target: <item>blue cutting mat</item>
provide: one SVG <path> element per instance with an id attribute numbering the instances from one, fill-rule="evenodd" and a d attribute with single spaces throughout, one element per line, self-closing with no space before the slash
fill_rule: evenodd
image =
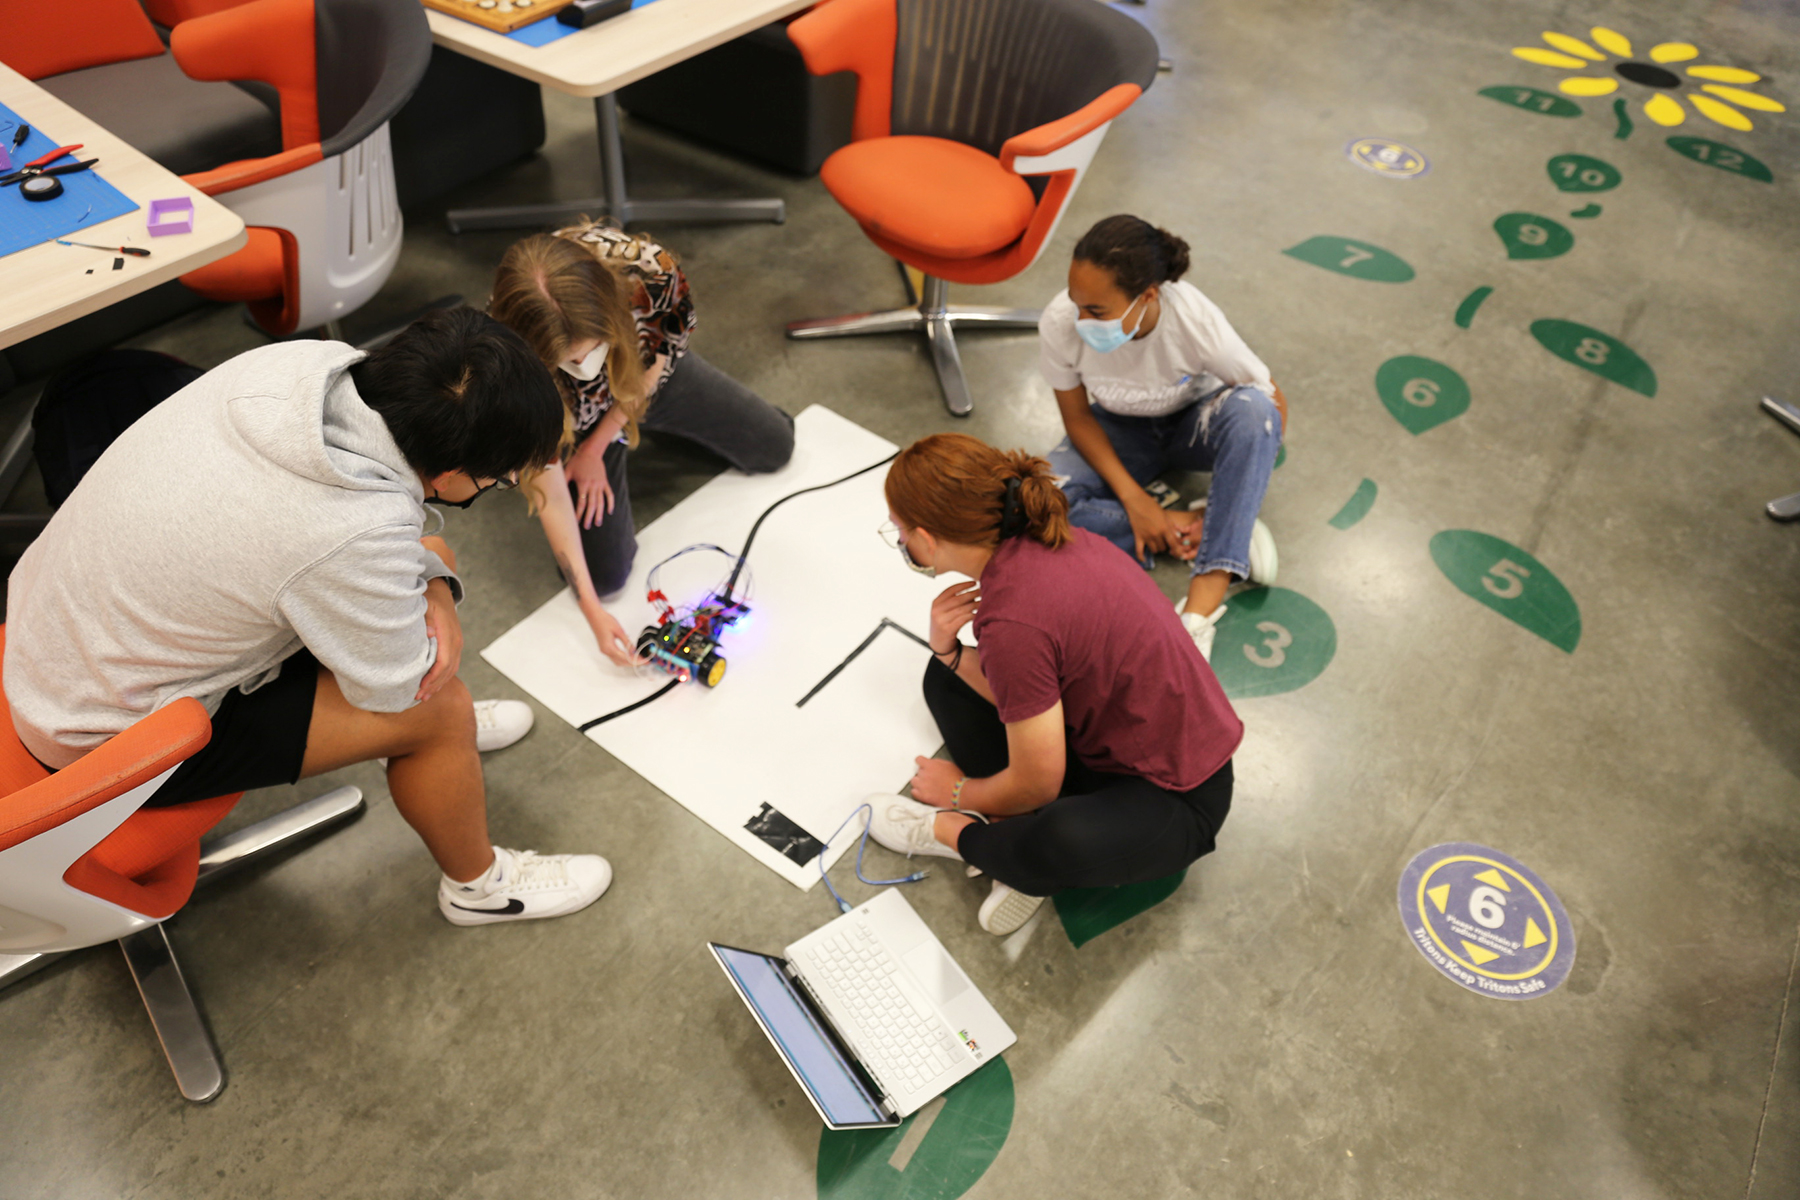
<path id="1" fill-rule="evenodd" d="M 24 199 L 17 184 L 0 187 L 0 257 L 58 237 L 66 236 L 135 210 L 140 207 L 99 176 L 97 166 L 86 171 L 60 176 L 65 191 L 54 200 L 35 202 Z M 16 169 L 65 143 L 53 140 L 34 124 L 26 141 L 12 156 Z M 0 144 L 8 147 L 22 117 L 0 104 Z M 57 161 L 64 163 L 95 156 L 92 151 L 81 151 Z"/>
<path id="2" fill-rule="evenodd" d="M 534 47 L 540 47 L 583 30 L 561 23 L 553 15 L 515 30 L 504 36 Z M 655 1 L 653 0 L 634 0 L 632 7 L 633 11 Z"/>

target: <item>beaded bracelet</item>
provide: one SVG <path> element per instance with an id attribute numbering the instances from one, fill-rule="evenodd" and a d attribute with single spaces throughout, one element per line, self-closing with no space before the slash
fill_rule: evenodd
<path id="1" fill-rule="evenodd" d="M 966 775 L 953 784 L 950 810 L 960 812 L 960 793 L 964 785 L 968 781 Z"/>

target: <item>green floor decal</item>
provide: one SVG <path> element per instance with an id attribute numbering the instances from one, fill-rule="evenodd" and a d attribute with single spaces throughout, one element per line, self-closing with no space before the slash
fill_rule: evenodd
<path id="1" fill-rule="evenodd" d="M 1465 329 L 1470 328 L 1476 312 L 1495 289 L 1491 286 L 1481 286 L 1472 290 L 1459 305 L 1454 316 L 1454 324 Z"/>
<path id="2" fill-rule="evenodd" d="M 1470 392 L 1463 378 L 1451 368 L 1434 360 L 1418 356 L 1399 356 L 1386 361 L 1377 370 L 1375 384 L 1382 403 L 1396 420 L 1415 436 L 1462 415 L 1470 407 Z"/>
<path id="3" fill-rule="evenodd" d="M 1373 480 L 1364 478 L 1352 496 L 1328 522 L 1332 526 L 1340 530 L 1347 530 L 1362 520 L 1370 510 L 1376 499 L 1378 489 Z"/>
<path id="4" fill-rule="evenodd" d="M 1274 695 L 1298 689 L 1318 677 L 1334 657 L 1337 643 L 1335 625 L 1325 611 L 1305 596 L 1286 588 L 1268 587 L 1241 592 L 1227 601 L 1227 612 L 1219 619 L 1210 663 L 1228 697 L 1242 699 Z"/>
<path id="5" fill-rule="evenodd" d="M 1522 212 L 1509 212 L 1494 220 L 1493 226 L 1506 249 L 1509 259 L 1546 259 L 1560 256 L 1572 249 L 1575 241 L 1574 235 L 1565 227 L 1555 220 L 1535 214 Z"/>
<path id="6" fill-rule="evenodd" d="M 1768 183 L 1773 183 L 1773 174 L 1768 166 L 1744 152 L 1708 139 L 1688 136 L 1676 136 L 1667 139 L 1667 144 L 1678 153 L 1689 159 L 1725 171 Z"/>
<path id="7" fill-rule="evenodd" d="M 955 1200 L 972 1188 L 996 1159 L 1010 1132 L 1015 1104 L 1013 1079 L 1004 1059 L 994 1059 L 948 1091 L 940 1111 L 929 1105 L 893 1129 L 821 1131 L 817 1167 L 818 1200 Z M 922 1139 L 911 1136 L 916 1123 L 930 1121 Z"/>
<path id="8" fill-rule="evenodd" d="M 1451 530 L 1437 533 L 1430 541 L 1431 556 L 1448 579 L 1463 593 L 1568 653 L 1574 653 L 1581 636 L 1581 619 L 1577 603 L 1559 579 L 1535 557 L 1498 537 L 1470 530 Z"/>
<path id="9" fill-rule="evenodd" d="M 1056 894 L 1053 900 L 1057 913 L 1072 944 L 1077 948 L 1167 899 L 1181 886 L 1186 874 L 1184 870 L 1156 880 L 1110 888 L 1068 889 Z"/>
<path id="10" fill-rule="evenodd" d="M 1566 361 L 1649 397 L 1656 396 L 1658 384 L 1654 370 L 1628 346 L 1607 334 L 1587 326 L 1565 320 L 1544 319 L 1533 322 L 1529 331 L 1545 348 Z"/>
<path id="11" fill-rule="evenodd" d="M 1576 219 L 1591 219 L 1602 215 L 1603 208 L 1600 204 L 1591 202 L 1580 209 L 1570 212 L 1569 217 Z"/>
<path id="12" fill-rule="evenodd" d="M 1511 85 L 1500 85 L 1480 89 L 1477 94 L 1539 115 L 1567 118 L 1580 117 L 1583 111 L 1578 105 L 1555 94 L 1530 87 Z"/>
<path id="13" fill-rule="evenodd" d="M 1287 249 L 1282 253 L 1322 268 L 1363 280 L 1397 283 L 1406 282 L 1414 278 L 1414 269 L 1401 258 L 1391 252 L 1368 243 L 1339 237 L 1318 236 Z"/>
<path id="14" fill-rule="evenodd" d="M 1613 101 L 1613 111 L 1617 122 L 1614 134 L 1615 140 L 1626 140 L 1632 135 L 1634 124 L 1628 112 L 1625 99 L 1621 97 Z"/>
<path id="15" fill-rule="evenodd" d="M 1621 175 L 1617 169 L 1599 159 L 1577 154 L 1563 154 L 1551 158 L 1545 166 L 1552 182 L 1563 192 L 1587 193 L 1611 190 L 1621 183 Z"/>

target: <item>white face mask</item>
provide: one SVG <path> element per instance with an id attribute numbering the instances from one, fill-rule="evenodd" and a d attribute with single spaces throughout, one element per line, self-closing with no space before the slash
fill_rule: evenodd
<path id="1" fill-rule="evenodd" d="M 609 343 L 602 342 L 577 363 L 573 364 L 566 362 L 559 364 L 559 368 L 572 378 L 582 382 L 589 382 L 596 378 L 605 364 L 606 356 L 609 350 Z"/>

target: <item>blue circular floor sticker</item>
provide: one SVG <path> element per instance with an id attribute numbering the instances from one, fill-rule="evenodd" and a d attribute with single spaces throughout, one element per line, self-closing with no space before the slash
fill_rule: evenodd
<path id="1" fill-rule="evenodd" d="M 1569 918 L 1554 892 L 1532 870 L 1500 851 L 1470 843 L 1446 843 L 1420 852 L 1406 867 L 1399 881 L 1398 906 L 1408 937 L 1435 969 L 1469 990 L 1495 998 L 1521 1000 L 1545 995 L 1564 982 L 1574 962 L 1576 946 Z"/>

